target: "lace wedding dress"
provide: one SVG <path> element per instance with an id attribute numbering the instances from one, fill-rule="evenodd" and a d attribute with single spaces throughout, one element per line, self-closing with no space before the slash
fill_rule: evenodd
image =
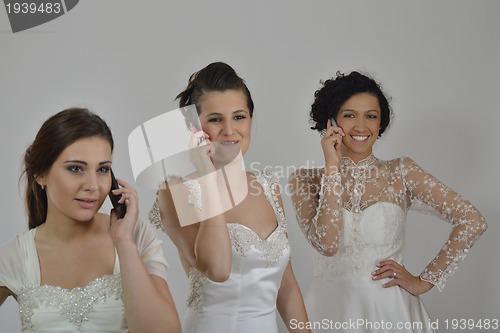
<path id="1" fill-rule="evenodd" d="M 228 223 L 227 226 L 232 245 L 232 263 L 230 277 L 224 282 L 218 283 L 210 280 L 195 268 L 191 268 L 188 275 L 189 279 L 189 294 L 187 300 L 187 309 L 183 327 L 183 331 L 191 333 L 218 333 L 222 332 L 233 333 L 277 333 L 276 310 L 276 300 L 282 277 L 289 260 L 290 253 L 285 216 L 276 195 L 278 180 L 275 174 L 268 172 L 255 172 L 254 174 L 275 214 L 277 223 L 276 229 L 265 239 L 261 239 L 252 229 L 237 223 Z M 162 228 L 157 201 L 150 212 L 151 222 Z"/>
<path id="2" fill-rule="evenodd" d="M 293 194 L 292 199 L 299 224 L 309 242 L 317 249 L 314 256 L 314 278 L 305 299 L 310 322 L 317 331 L 376 332 L 427 332 L 432 330 L 429 326 L 429 316 L 420 298 L 412 295 L 398 286 L 387 288 L 381 286 L 390 279 L 371 280 L 371 272 L 377 269 L 376 264 L 385 259 L 391 259 L 403 265 L 403 253 L 406 217 L 410 206 L 426 207 L 438 214 L 453 227 L 448 239 L 437 255 L 420 274 L 420 278 L 437 286 L 439 290 L 443 290 L 447 278 L 456 270 L 457 266 L 477 239 L 487 229 L 483 218 L 474 206 L 419 167 L 415 162 L 408 158 L 402 158 L 390 161 L 382 161 L 371 155 L 357 164 L 347 158 L 342 158 L 340 173 L 325 177 L 323 169 L 300 169 L 291 175 L 289 183 Z M 326 222 L 319 223 L 319 217 L 327 217 Z M 322 255 L 336 251 L 332 257 Z"/>

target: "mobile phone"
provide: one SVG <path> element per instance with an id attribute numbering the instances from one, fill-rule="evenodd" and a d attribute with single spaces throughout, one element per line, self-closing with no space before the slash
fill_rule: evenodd
<path id="1" fill-rule="evenodd" d="M 110 200 L 117 215 L 118 219 L 122 219 L 125 216 L 126 212 L 126 206 L 124 203 L 122 204 L 118 202 L 120 200 L 121 196 L 122 195 L 116 195 L 111 192 L 114 191 L 112 190 L 120 188 L 119 187 L 113 172 L 110 168 L 111 180 L 111 188 L 108 196 L 109 196 Z"/>
<path id="2" fill-rule="evenodd" d="M 338 126 L 336 122 L 335 117 L 331 117 L 333 118 L 330 118 L 331 122 L 331 125 L 335 127 L 339 127 Z"/>
<path id="3" fill-rule="evenodd" d="M 181 112 L 184 117 L 184 119 L 189 131 L 194 134 L 200 131 L 202 131 L 202 129 L 198 113 L 195 104 L 191 104 L 180 108 Z M 200 146 L 203 141 L 205 141 L 204 135 L 200 137 L 198 137 L 197 142 L 197 146 Z"/>

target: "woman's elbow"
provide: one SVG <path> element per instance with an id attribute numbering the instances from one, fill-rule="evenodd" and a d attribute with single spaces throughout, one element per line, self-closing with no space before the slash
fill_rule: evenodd
<path id="1" fill-rule="evenodd" d="M 477 227 L 479 231 L 480 236 L 481 235 L 488 229 L 488 225 L 485 221 L 484 218 L 481 218 L 480 223 L 479 221 Z"/>
<path id="2" fill-rule="evenodd" d="M 485 220 L 484 217 L 481 217 L 481 224 L 483 232 L 484 232 L 488 229 L 488 225 Z"/>
<path id="3" fill-rule="evenodd" d="M 230 275 L 230 268 L 228 269 L 221 269 L 207 270 L 205 273 L 206 277 L 211 281 L 220 283 L 224 282 L 228 280 Z"/>
<path id="4" fill-rule="evenodd" d="M 218 262 L 210 264 L 206 266 L 201 270 L 206 277 L 210 280 L 214 282 L 225 282 L 229 278 L 231 271 L 231 260 L 226 261 L 222 260 Z"/>
<path id="5" fill-rule="evenodd" d="M 333 236 L 329 235 L 325 235 L 324 237 L 319 237 L 315 234 L 311 234 L 310 232 L 306 232 L 307 238 L 309 242 L 314 248 L 318 252 L 323 256 L 332 257 L 337 253 L 338 249 L 338 237 L 334 235 Z"/>
<path id="6" fill-rule="evenodd" d="M 323 244 L 313 244 L 313 246 L 316 250 L 318 252 L 322 255 L 325 256 L 330 257 L 334 256 L 337 252 L 338 251 L 338 247 L 334 245 L 326 246 Z"/>
<path id="7" fill-rule="evenodd" d="M 336 254 L 338 249 L 336 247 L 334 248 L 330 248 L 321 252 L 320 250 L 320 252 L 323 256 L 332 257 Z"/>
<path id="8" fill-rule="evenodd" d="M 478 236 L 483 234 L 488 228 L 488 225 L 483 217 L 479 212 L 476 217 L 472 220 L 472 225 L 471 225 L 467 228 L 472 228 L 477 231 L 476 233 Z"/>

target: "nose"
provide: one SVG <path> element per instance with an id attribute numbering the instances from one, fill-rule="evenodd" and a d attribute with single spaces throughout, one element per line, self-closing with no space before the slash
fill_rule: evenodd
<path id="1" fill-rule="evenodd" d="M 230 136 L 234 134 L 234 125 L 232 121 L 226 121 L 223 128 L 223 134 L 227 136 Z"/>
<path id="2" fill-rule="evenodd" d="M 98 190 L 98 181 L 97 176 L 96 174 L 91 172 L 92 173 L 88 173 L 85 179 L 85 190 L 89 192 L 93 192 L 97 190 Z"/>
<path id="3" fill-rule="evenodd" d="M 356 130 L 363 130 L 367 127 L 366 126 L 364 117 L 357 117 L 354 128 Z"/>

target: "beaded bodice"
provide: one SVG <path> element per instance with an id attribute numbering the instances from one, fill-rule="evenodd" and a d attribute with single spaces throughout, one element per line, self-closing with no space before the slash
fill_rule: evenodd
<path id="1" fill-rule="evenodd" d="M 249 293 L 259 289 L 260 299 L 267 298 L 267 303 L 260 305 L 265 309 L 274 309 L 275 301 L 283 273 L 289 259 L 290 251 L 286 230 L 282 226 L 278 226 L 268 238 L 262 239 L 252 230 L 243 225 L 235 223 L 230 223 L 227 225 L 232 244 L 232 267 L 229 279 L 222 283 L 212 282 L 196 269 L 191 268 L 189 272 L 189 293 L 187 301 L 188 307 L 194 310 L 198 310 L 203 306 L 210 304 L 220 304 L 224 302 L 237 303 L 242 307 L 254 308 L 255 305 Z M 261 292 L 268 286 L 266 293 Z M 234 311 L 228 306 L 227 311 Z"/>
<path id="2" fill-rule="evenodd" d="M 232 245 L 232 258 L 231 273 L 229 279 L 222 283 L 213 282 L 196 269 L 192 267 L 189 272 L 189 291 L 187 303 L 189 309 L 197 311 L 208 306 L 219 313 L 229 313 L 249 311 L 259 312 L 274 311 L 277 294 L 283 273 L 289 261 L 290 249 L 285 216 L 277 197 L 279 182 L 275 174 L 271 172 L 254 172 L 255 178 L 262 188 L 266 198 L 274 210 L 277 224 L 276 229 L 264 240 L 251 229 L 244 225 L 236 223 L 227 223 L 228 230 Z M 157 202 L 154 203 L 149 215 L 152 223 L 160 227 L 161 223 Z M 259 297 L 254 293 L 258 290 Z M 251 297 L 252 293 L 257 297 Z"/>
<path id="3" fill-rule="evenodd" d="M 333 258 L 316 258 L 316 274 L 336 277 L 343 274 L 350 275 L 365 275 L 373 270 L 377 261 L 391 258 L 397 261 L 402 261 L 406 215 L 410 207 L 425 207 L 439 214 L 441 218 L 450 223 L 453 228 L 447 241 L 436 257 L 422 272 L 421 278 L 443 288 L 447 277 L 451 275 L 470 248 L 486 228 L 484 219 L 473 205 L 421 168 L 409 158 L 402 158 L 390 161 L 382 161 L 371 155 L 357 164 L 347 158 L 342 158 L 339 172 L 329 176 L 325 176 L 323 169 L 301 169 L 292 174 L 289 181 L 293 193 L 292 199 L 299 224 L 310 243 L 322 254 L 336 252 Z"/>
<path id="4" fill-rule="evenodd" d="M 26 333 L 43 332 L 90 332 L 123 333 L 128 332 L 125 318 L 125 314 L 118 260 L 117 255 L 115 261 L 115 268 L 113 274 L 99 277 L 91 281 L 85 286 L 72 289 L 66 289 L 58 286 L 42 285 L 41 280 L 40 265 L 35 243 L 36 227 L 20 235 L 14 240 L 4 245 L 0 250 L 0 285 L 5 284 L 14 293 L 19 304 L 22 331 Z"/>
<path id="5" fill-rule="evenodd" d="M 120 265 L 120 259 L 115 249 L 115 261 L 112 274 L 98 277 L 84 286 L 68 289 L 57 286 L 42 284 L 42 278 L 41 267 L 35 242 L 37 227 L 22 233 L 7 243 L 0 245 L 0 286 L 5 286 L 12 292 L 19 304 L 22 328 L 24 333 L 44 332 L 57 333 L 81 332 L 106 333 L 124 333 L 128 332 L 127 324 L 125 316 L 125 306 L 121 284 Z M 158 239 L 154 230 L 149 224 L 139 219 L 136 225 L 134 239 L 139 254 L 148 272 L 166 280 L 166 273 L 168 266 L 161 249 L 162 241 Z M 64 270 L 65 266 L 58 269 Z"/>
<path id="6" fill-rule="evenodd" d="M 92 281 L 86 286 L 82 288 L 77 288 L 69 290 L 64 288 L 49 285 L 35 286 L 24 286 L 18 296 L 19 307 L 23 329 L 23 331 L 41 330 L 47 324 L 38 322 L 40 317 L 35 313 L 44 312 L 43 321 L 51 321 L 60 322 L 65 319 L 73 328 L 71 331 L 82 332 L 86 331 L 83 326 L 92 318 L 92 326 L 97 325 L 99 328 L 99 317 L 95 315 L 97 309 L 105 310 L 106 314 L 100 321 L 109 321 L 109 316 L 116 312 L 121 318 L 124 313 L 120 275 L 115 274 L 101 277 Z M 124 318 L 117 322 L 124 322 Z"/>

